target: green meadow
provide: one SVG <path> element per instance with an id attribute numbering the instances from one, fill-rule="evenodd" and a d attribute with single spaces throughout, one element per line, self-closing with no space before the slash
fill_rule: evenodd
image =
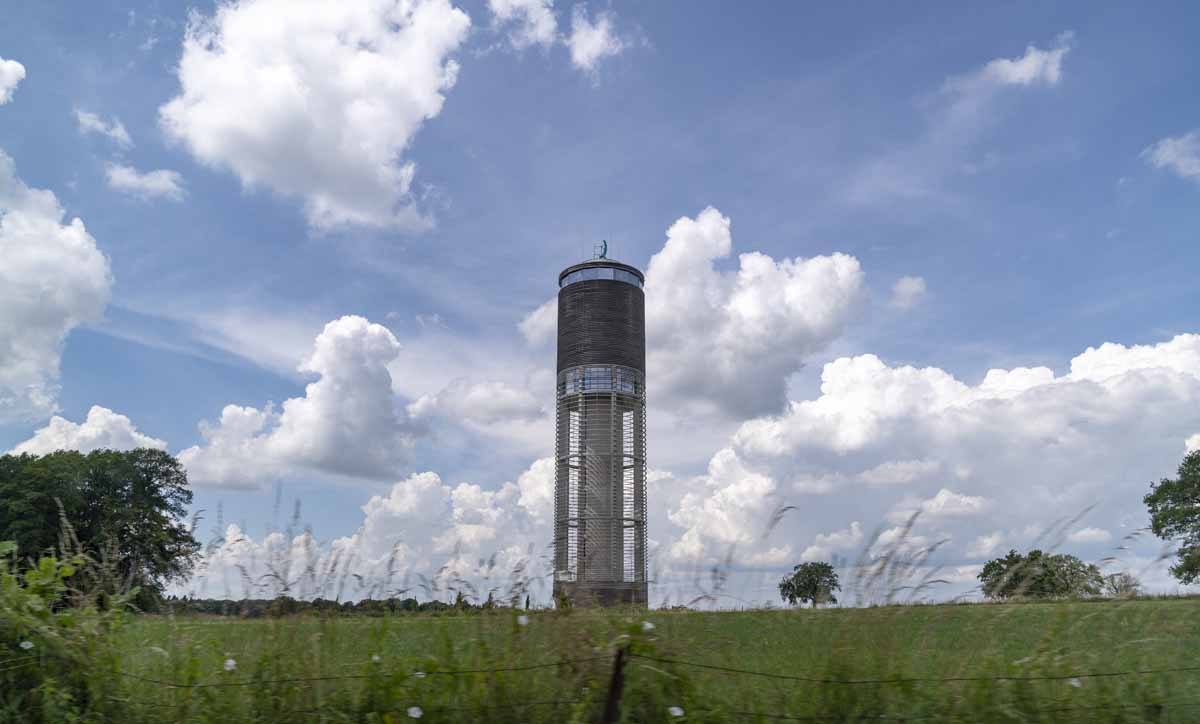
<path id="1" fill-rule="evenodd" d="M 131 617 L 112 633 L 110 658 L 87 673 L 96 721 L 157 722 L 311 721 L 316 722 L 597 722 L 615 697 L 623 722 L 827 721 L 1180 722 L 1200 720 L 1200 598 L 1163 598 L 1113 601 L 888 606 L 872 608 L 714 612 L 678 611 L 489 611 L 466 614 L 250 619 L 154 616 Z M 620 668 L 620 696 L 615 696 L 614 668 Z"/>

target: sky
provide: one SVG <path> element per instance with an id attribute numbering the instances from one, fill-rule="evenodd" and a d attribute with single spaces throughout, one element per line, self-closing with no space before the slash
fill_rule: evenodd
<path id="1" fill-rule="evenodd" d="M 205 556 L 198 575 L 175 590 L 214 597 L 263 593 L 263 573 L 290 564 L 289 591 L 301 595 L 446 594 L 457 578 L 484 589 L 545 565 L 552 516 L 555 283 L 559 269 L 590 257 L 595 242 L 647 273 L 651 600 L 757 606 L 777 599 L 775 582 L 798 561 L 836 560 L 849 581 L 884 547 L 907 553 L 917 575 L 946 580 L 931 597 L 969 596 L 986 559 L 1040 544 L 1139 575 L 1150 591 L 1176 592 L 1140 498 L 1200 443 L 1200 242 L 1200 93 L 1194 4 L 944 4 L 808 6 L 771 4 L 404 0 L 245 0 L 211 3 L 17 3 L 0 13 L 0 451 L 159 447 L 176 454 L 188 470 Z M 535 575 L 534 596 L 548 598 L 546 579 Z"/>

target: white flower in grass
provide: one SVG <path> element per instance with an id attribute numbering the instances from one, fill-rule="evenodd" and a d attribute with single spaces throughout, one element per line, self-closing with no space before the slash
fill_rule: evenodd
<path id="1" fill-rule="evenodd" d="M 426 673 L 418 670 L 413 672 L 413 677 L 416 678 L 424 678 L 426 675 Z"/>
<path id="2" fill-rule="evenodd" d="M 381 661 L 381 657 L 377 654 L 373 654 L 371 657 L 371 661 L 375 663 L 379 663 Z"/>
<path id="3" fill-rule="evenodd" d="M 421 718 L 423 715 L 423 710 L 418 706 L 410 706 L 407 710 L 407 714 L 410 718 L 417 719 Z"/>
<path id="4" fill-rule="evenodd" d="M 234 672 L 237 668 L 237 663 L 235 659 L 231 658 L 227 658 L 224 662 L 223 667 L 226 672 Z"/>
<path id="5" fill-rule="evenodd" d="M 677 706 L 668 707 L 668 712 L 671 716 L 676 718 L 683 717 L 685 712 L 681 707 Z"/>
<path id="6" fill-rule="evenodd" d="M 1078 678 L 1071 678 L 1068 683 L 1073 687 L 1078 688 L 1082 688 L 1082 681 Z"/>
<path id="7" fill-rule="evenodd" d="M 652 631 L 655 629 L 655 625 L 651 622 L 647 621 L 642 621 L 642 630 L 646 632 Z"/>
<path id="8" fill-rule="evenodd" d="M 527 626 L 529 623 L 529 616 L 522 614 L 517 617 L 517 624 L 520 626 Z"/>
<path id="9" fill-rule="evenodd" d="M 24 650 L 28 651 L 34 648 L 34 643 L 29 640 L 24 640 L 19 643 L 19 647 Z"/>

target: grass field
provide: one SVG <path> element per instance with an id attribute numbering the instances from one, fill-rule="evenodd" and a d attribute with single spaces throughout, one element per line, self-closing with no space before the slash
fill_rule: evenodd
<path id="1" fill-rule="evenodd" d="M 456 616 L 405 615 L 380 618 L 297 618 L 242 620 L 190 617 L 139 617 L 120 629 L 116 655 L 123 675 L 105 676 L 104 695 L 119 702 L 126 721 L 411 721 L 418 712 L 422 721 L 556 722 L 599 721 L 609 695 L 616 648 L 626 647 L 630 655 L 623 669 L 622 722 L 830 720 L 1037 721 L 1200 721 L 1200 599 L 1144 599 L 1121 601 L 903 606 L 857 609 L 726 612 L 531 612 L 524 626 L 512 610 Z M 773 674 L 769 677 L 699 667 L 694 664 Z M 145 679 L 190 685 L 174 689 Z M 566 660 L 574 663 L 521 670 Z"/>

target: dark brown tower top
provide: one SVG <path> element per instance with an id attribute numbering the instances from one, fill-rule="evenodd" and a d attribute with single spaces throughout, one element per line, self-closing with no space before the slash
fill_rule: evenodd
<path id="1" fill-rule="evenodd" d="M 559 276 L 557 369 L 561 372 L 567 368 L 584 365 L 619 365 L 645 372 L 645 320 L 643 284 L 645 275 L 634 266 L 607 259 L 596 259 L 567 267 Z"/>

